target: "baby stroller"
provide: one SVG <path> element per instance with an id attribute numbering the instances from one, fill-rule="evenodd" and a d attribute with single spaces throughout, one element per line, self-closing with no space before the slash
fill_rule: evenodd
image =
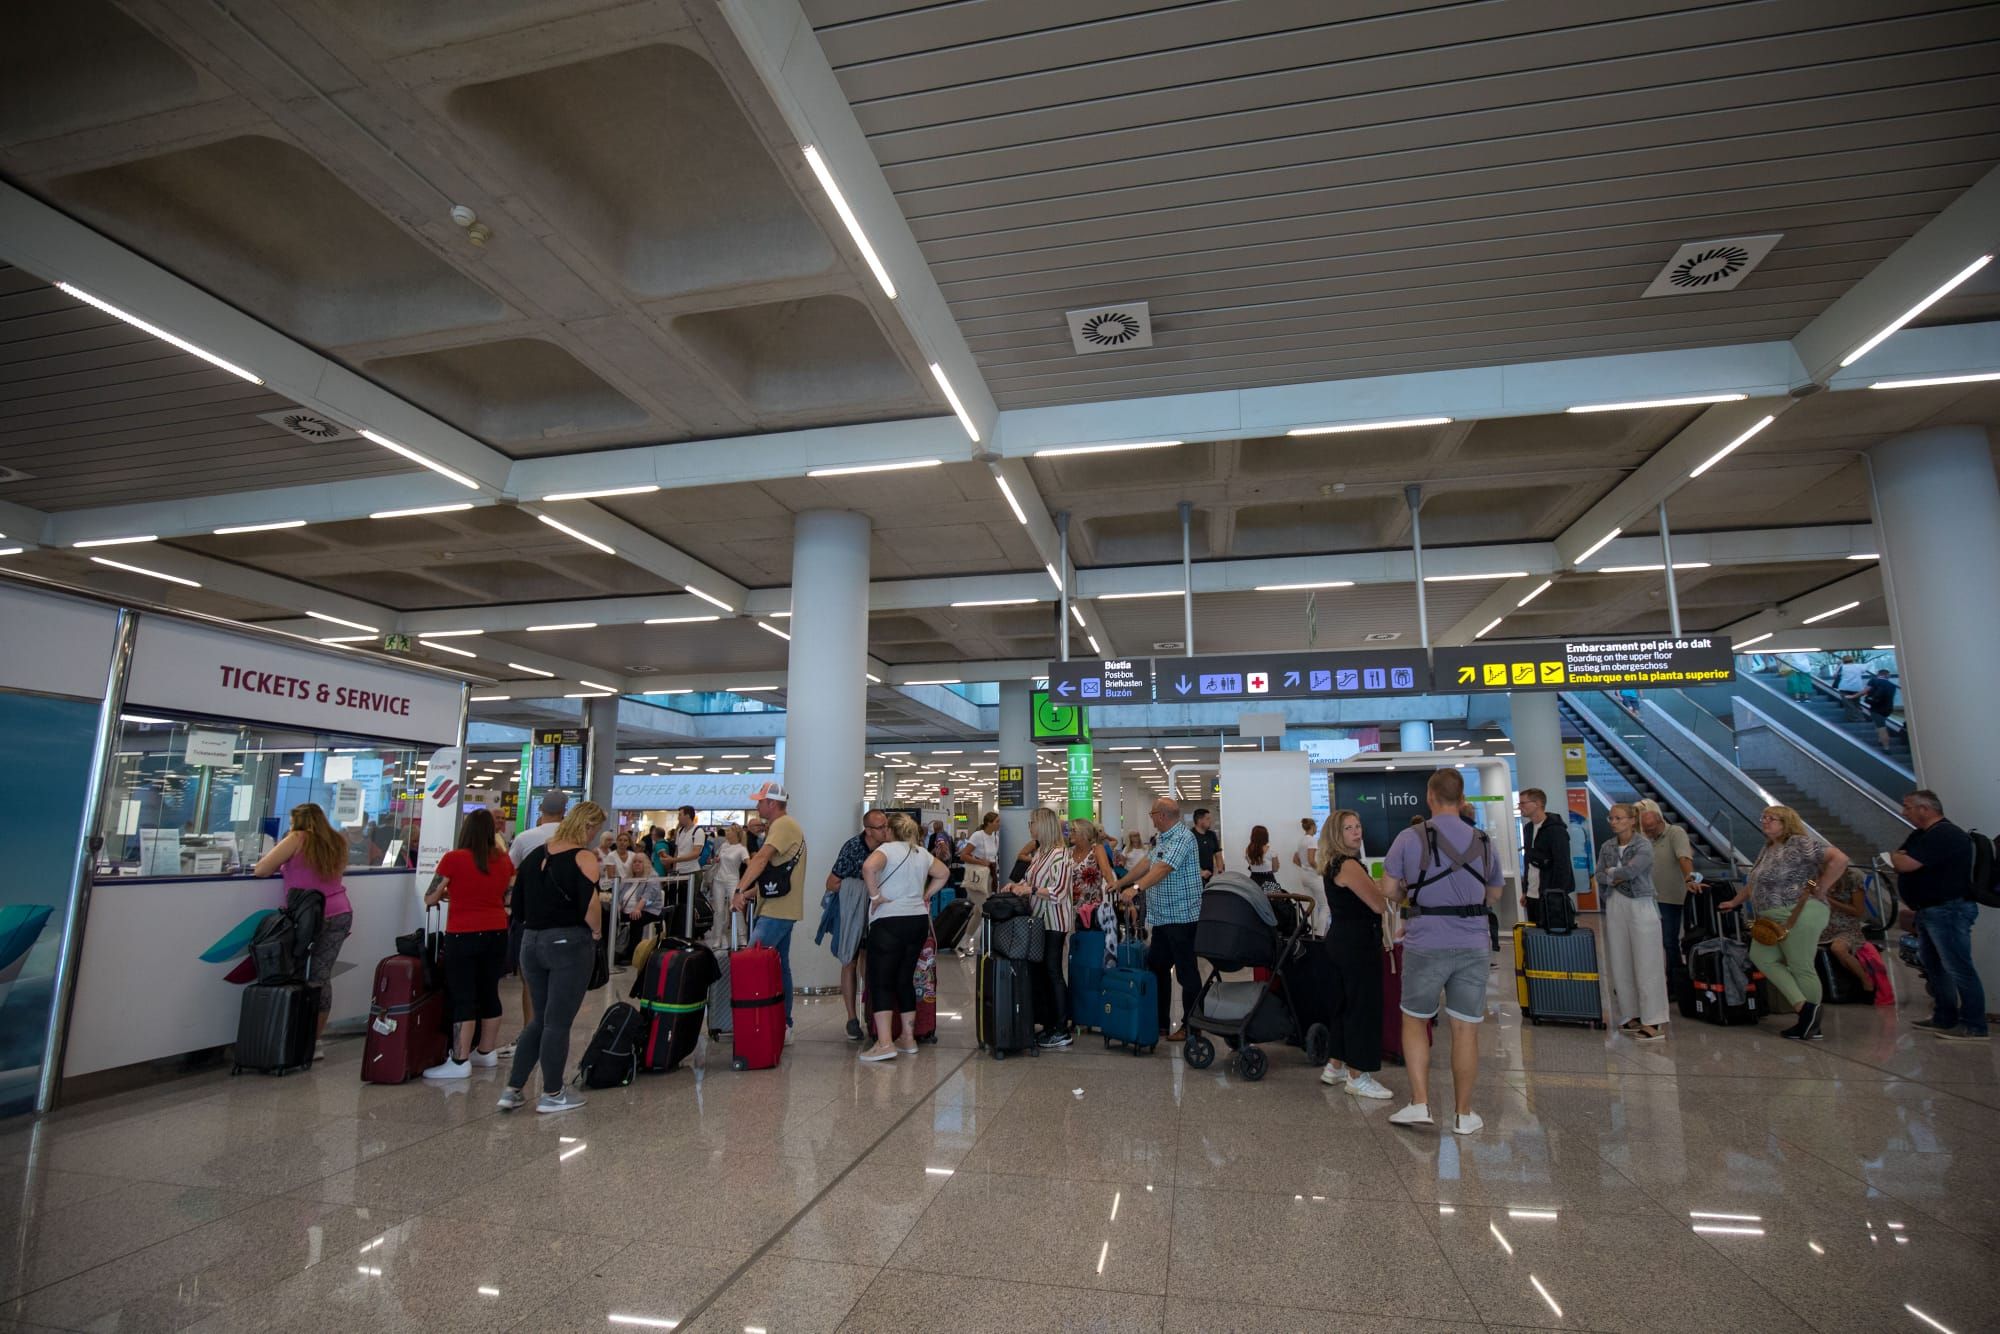
<path id="1" fill-rule="evenodd" d="M 1234 1052 L 1238 1071 L 1247 1082 L 1261 1080 L 1268 1068 L 1268 1058 L 1257 1044 L 1284 1041 L 1299 1042 L 1315 1065 L 1324 1063 L 1331 1035 L 1321 1023 L 1302 1024 L 1287 996 L 1287 969 L 1296 968 L 1309 933 L 1311 900 L 1300 895 L 1268 894 L 1246 875 L 1227 872 L 1213 876 L 1204 890 L 1194 939 L 1198 965 L 1208 965 L 1192 1012 L 1188 1016 L 1184 1059 L 1192 1069 L 1206 1069 L 1216 1058 L 1216 1045 L 1209 1035 L 1221 1038 Z M 1225 981 L 1222 974 L 1247 969 L 1259 970 L 1257 980 Z"/>

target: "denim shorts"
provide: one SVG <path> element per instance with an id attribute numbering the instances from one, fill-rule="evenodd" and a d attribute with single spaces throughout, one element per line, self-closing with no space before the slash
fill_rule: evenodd
<path id="1" fill-rule="evenodd" d="M 1444 999 L 1444 1011 L 1453 1019 L 1470 1024 L 1484 1020 L 1484 1002 L 1491 966 L 1488 949 L 1456 949 L 1433 951 L 1406 949 L 1403 958 L 1401 1012 L 1424 1020 L 1437 1017 L 1441 992 Z"/>

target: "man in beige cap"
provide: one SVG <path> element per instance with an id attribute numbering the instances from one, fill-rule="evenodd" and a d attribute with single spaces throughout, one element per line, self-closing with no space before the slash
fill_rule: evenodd
<path id="1" fill-rule="evenodd" d="M 789 794 L 780 782 L 768 780 L 754 794 L 758 816 L 767 824 L 762 844 L 750 858 L 738 883 L 731 907 L 739 912 L 755 900 L 759 912 L 750 934 L 750 943 L 770 946 L 779 952 L 788 1042 L 793 1021 L 793 986 L 790 953 L 793 930 L 802 916 L 806 878 L 806 850 L 803 829 L 788 812 Z M 766 898 L 759 888 L 769 872 L 775 872 L 785 886 L 782 892 Z"/>

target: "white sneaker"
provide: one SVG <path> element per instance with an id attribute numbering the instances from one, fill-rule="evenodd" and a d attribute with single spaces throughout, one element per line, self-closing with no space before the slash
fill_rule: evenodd
<path id="1" fill-rule="evenodd" d="M 424 1070 L 422 1078 L 433 1080 L 453 1080 L 469 1078 L 471 1067 L 468 1062 L 455 1060 L 448 1056 L 442 1063 Z"/>
<path id="2" fill-rule="evenodd" d="M 1357 1097 L 1380 1100 L 1387 1100 L 1393 1097 L 1393 1092 L 1379 1081 L 1371 1072 L 1351 1072 L 1346 1082 L 1346 1092 Z"/>
<path id="3" fill-rule="evenodd" d="M 1454 1132 L 1460 1135 L 1471 1135 L 1483 1128 L 1484 1123 L 1482 1118 L 1476 1113 L 1455 1114 L 1453 1125 Z"/>
<path id="4" fill-rule="evenodd" d="M 565 1112 L 585 1105 L 586 1100 L 565 1088 L 553 1094 L 545 1093 L 537 1100 L 535 1111 L 542 1114 Z"/>
<path id="5" fill-rule="evenodd" d="M 317 1043 L 314 1050 L 314 1061 L 320 1061 L 326 1059 L 326 1052 L 323 1043 Z"/>
<path id="6" fill-rule="evenodd" d="M 1418 1103 L 1411 1103 L 1389 1116 L 1389 1121 L 1393 1124 L 1406 1127 L 1431 1126 L 1435 1124 L 1426 1104 Z"/>
<path id="7" fill-rule="evenodd" d="M 478 1068 L 493 1068 L 499 1064 L 499 1054 L 497 1051 L 487 1052 L 472 1051 L 468 1059 L 470 1066 Z"/>
<path id="8" fill-rule="evenodd" d="M 1335 1086 L 1345 1081 L 1349 1075 L 1341 1063 L 1329 1060 L 1322 1069 L 1320 1076 L 1320 1082 L 1325 1085 Z"/>

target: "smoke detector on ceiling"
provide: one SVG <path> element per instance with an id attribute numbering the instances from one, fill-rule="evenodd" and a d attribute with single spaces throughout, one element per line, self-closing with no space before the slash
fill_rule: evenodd
<path id="1" fill-rule="evenodd" d="M 337 421 L 323 415 L 303 409 L 291 409 L 277 412 L 257 414 L 259 418 L 303 439 L 317 443 L 327 443 L 358 438 L 358 432 Z"/>
<path id="2" fill-rule="evenodd" d="M 1154 344 L 1148 302 L 1141 302 L 1099 306 L 1065 312 L 1075 351 L 1080 355 L 1150 347 Z"/>
<path id="3" fill-rule="evenodd" d="M 1782 233 L 1690 243 L 1681 246 L 1641 295 L 1646 298 L 1734 290 L 1782 238 Z"/>

